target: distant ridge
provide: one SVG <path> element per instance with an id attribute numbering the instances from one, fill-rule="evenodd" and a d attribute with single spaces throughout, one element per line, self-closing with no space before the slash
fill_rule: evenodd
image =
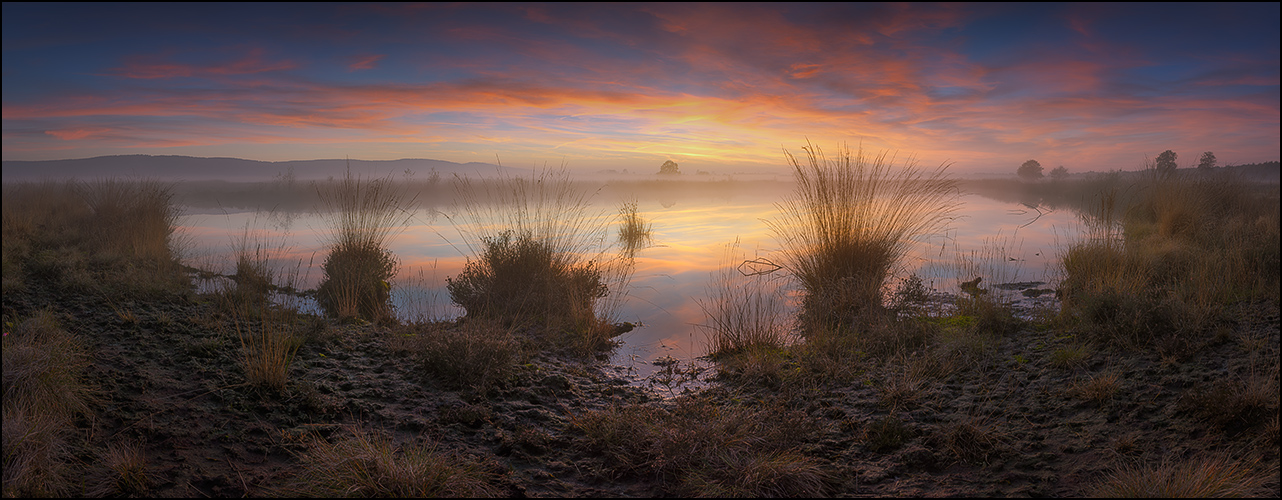
<path id="1" fill-rule="evenodd" d="M 234 158 L 214 158 L 185 156 L 115 155 L 78 159 L 27 161 L 3 161 L 2 168 L 4 181 L 73 178 L 124 177 L 151 178 L 180 181 L 205 180 L 250 181 L 267 180 L 292 170 L 294 177 L 301 180 L 322 179 L 344 175 L 349 161 L 344 159 L 297 160 L 272 162 Z M 473 177 L 492 177 L 502 172 L 507 175 L 526 171 L 479 162 L 460 163 L 429 159 L 367 160 L 353 160 L 349 164 L 353 172 L 365 176 L 383 177 L 387 175 L 402 176 L 408 171 L 417 179 L 425 179 L 434 170 L 445 178 L 455 174 Z"/>

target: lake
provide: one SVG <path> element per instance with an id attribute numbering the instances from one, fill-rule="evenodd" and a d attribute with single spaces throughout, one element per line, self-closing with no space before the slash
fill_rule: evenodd
<path id="1" fill-rule="evenodd" d="M 612 359 L 624 372 L 642 378 L 654 371 L 654 361 L 668 356 L 687 362 L 706 354 L 701 301 L 707 302 L 713 276 L 729 261 L 733 264 L 759 257 L 770 259 L 778 247 L 765 221 L 777 215 L 776 204 L 792 186 L 786 182 L 710 182 L 688 182 L 679 190 L 631 189 L 628 183 L 601 188 L 591 200 L 591 209 L 608 219 L 614 217 L 621 202 L 636 201 L 639 214 L 652 224 L 652 245 L 636 252 L 634 274 L 614 318 L 642 325 L 620 337 L 622 343 Z M 1057 281 L 1057 255 L 1062 245 L 1075 239 L 1080 228 L 1078 214 L 963 194 L 959 211 L 946 230 L 916 243 L 900 274 L 916 273 L 934 291 L 956 293 L 959 282 L 982 276 L 988 285 L 1023 282 L 1051 289 Z M 180 236 L 185 239 L 188 265 L 230 274 L 236 249 L 244 242 L 265 249 L 277 274 L 295 276 L 299 288 L 314 288 L 321 279 L 320 264 L 325 260 L 326 219 L 312 210 L 274 211 L 186 206 L 178 223 Z M 459 210 L 448 201 L 434 198 L 407 213 L 408 223 L 395 231 L 389 245 L 402 265 L 393 285 L 393 303 L 402 319 L 451 319 L 464 312 L 450 302 L 444 279 L 458 274 L 468 259 L 468 249 L 453 222 Z M 727 259 L 728 246 L 737 242 L 735 259 Z M 1011 298 L 1027 301 L 1014 289 Z M 1036 300 L 1054 301 L 1050 294 Z"/>

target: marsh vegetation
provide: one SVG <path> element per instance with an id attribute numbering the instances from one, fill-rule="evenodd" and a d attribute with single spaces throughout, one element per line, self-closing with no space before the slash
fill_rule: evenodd
<path id="1" fill-rule="evenodd" d="M 956 254 L 950 286 L 908 261 L 911 242 L 943 232 L 957 214 L 956 186 L 942 170 L 905 169 L 891 158 L 844 151 L 830 159 L 811 146 L 804 161 L 787 157 L 797 181 L 767 226 L 779 245 L 752 252 L 728 241 L 701 306 L 710 370 L 673 358 L 659 372 L 667 392 L 655 393 L 613 373 L 605 360 L 627 325 L 616 315 L 639 261 L 666 243 L 663 222 L 630 197 L 605 211 L 587 201 L 606 190 L 585 190 L 558 170 L 517 178 L 460 180 L 449 189 L 355 176 L 288 189 L 317 202 L 328 240 L 312 258 L 248 226 L 232 244 L 229 261 L 192 267 L 178 222 L 177 187 L 155 182 L 114 180 L 5 184 L 3 200 L 4 398 L 4 496 L 421 495 L 465 496 L 1178 495 L 1278 495 L 1279 187 L 1208 175 L 1124 176 L 1057 180 L 1088 229 L 1060 246 L 1055 287 L 1062 300 L 1019 310 L 1001 286 L 1018 281 L 1005 273 L 1014 243 L 996 233 L 977 251 Z M 404 279 L 402 261 L 390 242 L 420 203 L 445 211 L 447 191 L 462 201 L 446 218 L 464 262 L 444 287 L 465 314 L 449 318 L 399 315 L 389 298 Z M 1016 184 L 1014 197 L 1042 205 L 1048 182 Z M 320 261 L 321 281 L 309 285 L 304 260 Z M 703 380 L 684 391 L 680 380 Z"/>

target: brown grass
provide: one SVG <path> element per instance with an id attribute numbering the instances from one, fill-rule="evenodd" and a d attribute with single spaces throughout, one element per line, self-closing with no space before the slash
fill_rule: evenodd
<path id="1" fill-rule="evenodd" d="M 282 492 L 289 495 L 331 497 L 339 496 L 382 497 L 493 497 L 503 495 L 504 491 L 494 484 L 492 474 L 480 463 L 437 450 L 431 445 L 397 446 L 387 437 L 370 435 L 367 431 L 353 429 L 349 436 L 332 443 L 316 438 L 300 457 L 303 468 L 297 479 Z"/>
<path id="2" fill-rule="evenodd" d="M 660 479 L 667 493 L 687 496 L 815 496 L 823 494 L 829 474 L 812 459 L 796 451 L 818 429 L 805 415 L 772 406 L 756 409 L 705 404 L 696 398 L 679 398 L 671 410 L 647 406 L 610 407 L 574 417 L 574 425 L 584 433 L 588 450 L 603 455 L 607 470 L 617 474 L 642 474 Z"/>
<path id="3" fill-rule="evenodd" d="M 1200 458 L 1178 460 L 1165 460 L 1157 464 L 1124 466 L 1116 470 L 1106 479 L 1090 490 L 1089 496 L 1108 498 L 1198 498 L 1223 497 L 1268 497 L 1272 494 L 1266 487 L 1270 481 L 1277 481 L 1278 468 L 1266 469 L 1256 460 L 1238 460 L 1224 454 L 1219 454 Z"/>
<path id="4" fill-rule="evenodd" d="M 60 327 L 52 313 L 45 310 L 21 322 L 3 336 L 3 487 L 5 496 L 58 495 L 67 493 L 68 479 L 64 464 L 71 459 L 66 446 L 67 436 L 73 417 L 88 412 L 92 391 L 82 378 L 88 363 L 88 359 L 80 342 L 71 334 Z"/>

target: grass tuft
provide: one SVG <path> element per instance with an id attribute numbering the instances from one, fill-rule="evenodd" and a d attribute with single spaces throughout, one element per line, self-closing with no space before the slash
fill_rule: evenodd
<path id="1" fill-rule="evenodd" d="M 916 238 L 932 234 L 944 226 L 958 206 L 956 184 L 946 177 L 946 165 L 929 172 L 920 170 L 911 159 L 898 168 L 893 167 L 894 159 L 883 154 L 870 158 L 861 151 L 842 149 L 834 160 L 829 160 L 817 146 L 807 145 L 808 164 L 804 165 L 785 151 L 792 166 L 797 187 L 792 195 L 777 205 L 782 215 L 767 222 L 781 245 L 781 265 L 796 279 L 804 293 L 802 312 L 825 324 L 848 324 L 865 310 L 882 310 L 884 290 Z"/>
<path id="2" fill-rule="evenodd" d="M 419 445 L 403 447 L 393 444 L 389 438 L 371 435 L 365 431 L 354 430 L 351 435 L 331 443 L 316 437 L 308 451 L 299 456 L 304 470 L 285 491 L 302 496 L 335 497 L 339 496 L 384 497 L 491 497 L 502 495 L 503 491 L 492 483 L 492 476 L 482 464 L 436 450 L 434 446 Z"/>
<path id="3" fill-rule="evenodd" d="M 1116 470 L 1091 490 L 1089 496 L 1100 498 L 1189 498 L 1272 496 L 1266 485 L 1271 481 L 1276 481 L 1278 472 L 1276 465 L 1270 470 L 1262 470 L 1258 460 L 1236 460 L 1223 454 L 1185 460 L 1163 460 L 1160 464 L 1124 466 Z"/>
<path id="4" fill-rule="evenodd" d="M 390 301 L 391 282 L 397 271 L 397 260 L 386 246 L 393 233 L 406 225 L 410 216 L 405 207 L 413 204 L 416 198 L 410 198 L 406 189 L 389 176 L 381 179 L 364 179 L 349 170 L 343 179 L 315 185 L 324 209 L 322 213 L 333 231 L 330 237 L 330 251 L 322 266 L 324 275 L 316 293 L 317 301 L 327 315 L 346 320 L 357 319 L 376 322 L 395 321 Z"/>

